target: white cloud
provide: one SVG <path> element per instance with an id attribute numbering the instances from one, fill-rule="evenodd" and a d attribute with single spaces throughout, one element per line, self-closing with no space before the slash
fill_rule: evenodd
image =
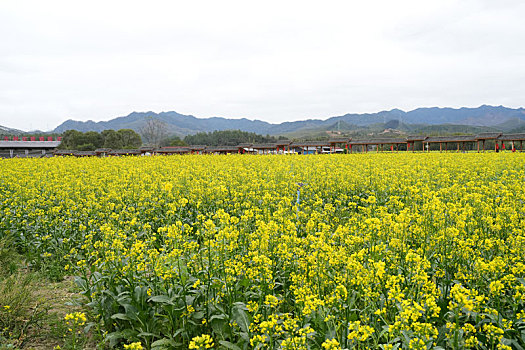
<path id="1" fill-rule="evenodd" d="M 418 1 L 412 0 L 390 1 L 266 1 L 262 2 L 234 1 L 94 1 L 88 2 L 7 0 L 0 3 L 0 125 L 25 129 L 35 128 L 50 129 L 68 118 L 105 120 L 135 111 L 176 111 L 203 117 L 215 116 L 256 118 L 274 122 L 307 118 L 322 118 L 352 112 L 370 112 L 393 108 L 411 109 L 423 106 L 475 106 L 487 103 L 521 107 L 525 83 L 525 69 L 522 64 L 525 54 L 525 27 L 521 22 L 525 7 L 520 1 Z"/>

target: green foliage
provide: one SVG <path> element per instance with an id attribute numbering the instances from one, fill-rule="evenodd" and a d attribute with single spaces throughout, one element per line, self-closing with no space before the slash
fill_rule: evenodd
<path id="1" fill-rule="evenodd" d="M 190 145 L 229 146 L 235 146 L 241 143 L 268 143 L 275 142 L 279 139 L 284 139 L 282 138 L 278 138 L 268 135 L 264 136 L 251 132 L 247 132 L 239 130 L 222 130 L 224 131 L 203 132 L 193 135 L 189 135 L 184 138 L 184 142 Z"/>
<path id="2" fill-rule="evenodd" d="M 141 146 L 142 142 L 140 135 L 133 130 L 131 129 L 121 129 L 117 131 L 117 135 L 118 135 L 123 148 L 126 149 L 135 149 Z"/>
<path id="3" fill-rule="evenodd" d="M 82 133 L 76 130 L 68 130 L 63 133 L 62 137 L 62 141 L 59 147 L 59 148 L 64 149 L 73 149 L 77 147 L 77 146 L 81 144 L 77 142 L 81 137 Z"/>
<path id="4" fill-rule="evenodd" d="M 104 148 L 117 149 L 122 149 L 123 147 L 123 143 L 121 138 L 117 131 L 113 130 L 105 130 L 101 133 L 104 137 Z"/>
<path id="5" fill-rule="evenodd" d="M 169 146 L 187 146 L 187 143 L 184 141 L 179 137 L 175 135 L 165 141 L 164 143 Z"/>
<path id="6" fill-rule="evenodd" d="M 83 133 L 76 130 L 68 130 L 64 132 L 62 142 L 59 148 L 64 149 L 68 149 L 84 151 L 92 151 L 98 148 L 123 149 L 135 149 L 141 146 L 142 142 L 140 135 L 130 129 L 122 129 L 117 131 L 113 130 L 105 130 L 101 133 L 90 131 Z"/>
<path id="7" fill-rule="evenodd" d="M 104 140 L 103 136 L 97 132 L 89 131 L 85 133 L 80 132 L 75 130 L 67 130 L 63 135 L 62 143 L 61 144 L 61 148 L 70 149 L 75 149 L 87 151 L 94 150 L 97 148 L 102 147 Z"/>
<path id="8" fill-rule="evenodd" d="M 511 133 L 521 133 L 525 132 L 525 121 L 524 123 L 520 123 L 517 128 L 514 129 L 509 132 Z"/>

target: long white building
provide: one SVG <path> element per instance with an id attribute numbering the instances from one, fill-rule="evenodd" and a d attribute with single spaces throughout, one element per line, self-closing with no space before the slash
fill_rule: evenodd
<path id="1" fill-rule="evenodd" d="M 48 155 L 52 155 L 53 150 L 54 150 L 60 145 L 61 141 L 0 141 L 0 158 L 33 157 L 42 157 Z"/>

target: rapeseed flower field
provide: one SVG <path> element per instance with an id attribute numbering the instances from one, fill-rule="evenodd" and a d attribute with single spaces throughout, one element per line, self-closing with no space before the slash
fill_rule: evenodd
<path id="1" fill-rule="evenodd" d="M 454 154 L 368 154 L 308 156 L 195 156 L 96 158 L 82 159 L 68 158 L 0 160 L 0 235 L 12 235 L 31 266 L 54 276 L 74 275 L 87 311 L 71 315 L 68 322 L 98 330 L 109 347 L 133 349 L 467 349 L 525 349 L 525 155 L 516 153 Z"/>

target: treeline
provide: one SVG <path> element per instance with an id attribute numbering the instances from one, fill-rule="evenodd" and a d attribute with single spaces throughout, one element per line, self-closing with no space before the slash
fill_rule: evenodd
<path id="1" fill-rule="evenodd" d="M 117 131 L 113 130 L 105 130 L 100 133 L 94 131 L 82 132 L 75 130 L 68 130 L 62 134 L 62 142 L 59 148 L 83 151 L 91 151 L 99 148 L 122 149 L 134 149 L 140 147 L 142 144 L 141 136 L 133 130 L 129 129 L 122 129 Z M 177 136 L 166 138 L 159 136 L 155 146 L 175 146 L 196 145 L 219 146 L 235 146 L 242 143 L 272 143 L 285 137 L 276 138 L 269 135 L 264 136 L 256 133 L 237 130 L 222 130 L 224 131 L 203 132 L 187 136 L 182 139 Z M 154 144 L 150 142 L 147 144 Z"/>
<path id="2" fill-rule="evenodd" d="M 247 132 L 239 130 L 222 130 L 224 131 L 203 132 L 187 136 L 182 140 L 185 144 L 190 145 L 226 146 L 235 146 L 242 143 L 270 143 L 275 142 L 280 139 L 284 139 L 284 137 L 276 138 L 269 135 L 262 135 L 251 132 Z M 172 139 L 172 143 L 176 143 L 177 139 Z"/>
<path id="3" fill-rule="evenodd" d="M 142 141 L 140 135 L 131 129 L 121 129 L 117 131 L 113 130 L 105 130 L 100 133 L 93 131 L 89 131 L 84 133 L 76 130 L 68 130 L 63 133 L 62 138 L 62 142 L 59 148 L 83 151 L 92 151 L 98 148 L 123 149 L 136 149 L 142 145 Z"/>

